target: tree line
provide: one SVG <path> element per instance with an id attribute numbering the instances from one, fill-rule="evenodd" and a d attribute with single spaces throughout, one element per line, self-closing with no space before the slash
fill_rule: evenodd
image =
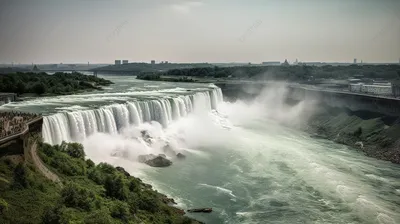
<path id="1" fill-rule="evenodd" d="M 157 72 L 141 74 L 139 77 L 143 77 L 153 81 L 161 76 L 188 76 L 206 78 L 231 78 L 248 79 L 261 80 L 265 79 L 269 80 L 296 81 L 298 82 L 307 81 L 318 79 L 348 79 L 354 77 L 361 77 L 366 78 L 392 80 L 400 77 L 400 65 L 359 65 L 337 66 L 328 65 L 320 66 L 297 65 L 295 66 L 247 66 L 225 67 L 209 67 L 180 69 L 173 69 L 163 72 Z"/>
<path id="2" fill-rule="evenodd" d="M 81 91 L 93 89 L 98 89 L 102 86 L 108 85 L 113 83 L 111 81 L 100 78 L 93 76 L 85 75 L 77 72 L 71 73 L 64 73 L 60 72 L 52 75 L 42 72 L 43 73 L 26 72 L 28 73 L 4 74 L 0 74 L 0 92 L 11 92 L 19 94 L 31 93 L 40 95 L 47 94 L 57 94 L 55 95 L 69 94 Z"/>

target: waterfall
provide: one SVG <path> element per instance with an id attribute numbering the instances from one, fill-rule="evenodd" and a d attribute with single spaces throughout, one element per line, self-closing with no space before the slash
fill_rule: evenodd
<path id="1" fill-rule="evenodd" d="M 217 108 L 218 104 L 222 101 L 222 92 L 220 88 L 214 88 L 207 91 L 199 92 L 189 95 L 183 95 L 175 97 L 154 99 L 143 101 L 136 100 L 122 104 L 115 104 L 102 107 L 97 109 L 71 112 L 64 112 L 44 117 L 43 128 L 43 137 L 45 142 L 52 144 L 59 144 L 63 141 L 82 141 L 87 137 L 94 133 L 100 132 L 112 134 L 116 134 L 122 129 L 131 125 L 138 125 L 145 122 L 156 121 L 160 123 L 165 129 L 171 122 L 187 115 L 192 112 L 207 112 Z"/>

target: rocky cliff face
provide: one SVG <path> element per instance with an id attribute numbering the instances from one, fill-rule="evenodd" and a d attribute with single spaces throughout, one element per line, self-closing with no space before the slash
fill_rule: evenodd
<path id="1" fill-rule="evenodd" d="M 315 136 L 329 139 L 339 143 L 349 145 L 356 149 L 363 151 L 366 155 L 380 159 L 389 161 L 400 164 L 400 121 L 399 117 L 391 116 L 387 116 L 377 113 L 372 113 L 368 111 L 351 111 L 340 108 L 333 108 L 326 105 L 324 108 L 312 116 L 308 121 L 305 130 Z"/>
<path id="2" fill-rule="evenodd" d="M 315 137 L 330 139 L 336 142 L 348 145 L 364 152 L 366 155 L 400 164 L 400 100 L 382 98 L 371 96 L 356 95 L 315 90 L 311 90 L 300 88 L 288 87 L 287 103 L 294 104 L 302 100 L 309 99 L 316 100 L 318 109 L 304 124 L 303 129 Z M 268 85 L 260 84 L 225 84 L 218 84 L 222 91 L 226 100 L 233 101 L 240 99 L 250 100 L 255 98 L 265 88 L 269 88 Z"/>

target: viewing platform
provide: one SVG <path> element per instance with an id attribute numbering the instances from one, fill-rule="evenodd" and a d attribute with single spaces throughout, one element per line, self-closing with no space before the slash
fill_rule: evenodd
<path id="1" fill-rule="evenodd" d="M 16 112 L 0 112 L 0 156 L 6 155 L 25 154 L 26 150 L 29 149 L 29 144 L 28 137 L 32 134 L 37 133 L 41 133 L 43 118 L 41 115 L 37 114 L 26 113 Z"/>

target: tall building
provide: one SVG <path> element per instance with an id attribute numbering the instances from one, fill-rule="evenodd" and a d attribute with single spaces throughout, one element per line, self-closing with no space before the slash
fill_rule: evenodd
<path id="1" fill-rule="evenodd" d="M 357 59 L 355 57 L 353 63 L 356 64 L 357 64 Z"/>
<path id="2" fill-rule="evenodd" d="M 128 64 L 130 62 L 128 60 L 124 60 L 123 59 L 122 64 Z"/>
<path id="3" fill-rule="evenodd" d="M 115 65 L 120 65 L 121 64 L 121 60 L 115 60 Z"/>
<path id="4" fill-rule="evenodd" d="M 151 64 L 154 65 L 155 64 L 155 60 L 151 60 Z"/>

